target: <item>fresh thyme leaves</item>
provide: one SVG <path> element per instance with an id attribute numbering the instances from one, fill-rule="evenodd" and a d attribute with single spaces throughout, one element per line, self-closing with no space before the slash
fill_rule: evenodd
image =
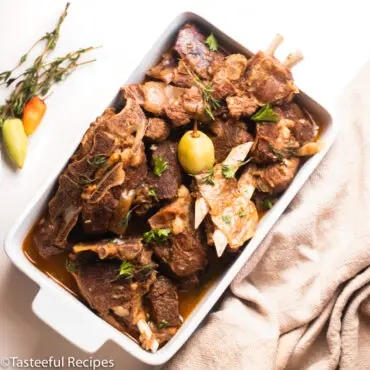
<path id="1" fill-rule="evenodd" d="M 213 180 L 214 172 L 214 168 L 211 168 L 208 172 L 208 173 L 204 175 L 200 181 L 201 184 L 207 184 L 213 186 L 215 185 L 214 178 Z"/>
<path id="2" fill-rule="evenodd" d="M 269 104 L 264 105 L 264 106 L 251 116 L 251 119 L 257 122 L 265 121 L 266 122 L 275 122 L 275 123 L 279 121 L 279 116 L 273 110 L 270 104 Z"/>
<path id="3" fill-rule="evenodd" d="M 66 259 L 65 264 L 66 268 L 68 272 L 74 272 L 74 273 L 78 271 L 78 267 L 77 264 L 72 261 L 68 259 Z"/>
<path id="4" fill-rule="evenodd" d="M 171 229 L 169 228 L 159 228 L 157 229 L 152 229 L 149 231 L 143 234 L 143 239 L 144 243 L 148 243 L 152 242 L 159 243 L 166 241 L 171 233 Z"/>
<path id="5" fill-rule="evenodd" d="M 128 261 L 123 261 L 120 266 L 119 273 L 119 277 L 131 278 L 133 275 L 133 270 L 132 263 Z"/>
<path id="6" fill-rule="evenodd" d="M 210 82 L 206 84 L 197 76 L 195 72 L 194 72 L 187 66 L 185 62 L 183 62 L 183 64 L 187 72 L 192 78 L 194 82 L 194 83 L 199 89 L 202 95 L 202 96 L 204 103 L 204 111 L 213 121 L 215 118 L 213 112 L 213 110 L 219 109 L 220 105 L 220 101 L 214 98 L 212 94 L 215 90 L 212 86 L 212 82 Z"/>
<path id="7" fill-rule="evenodd" d="M 82 184 L 80 185 L 85 186 L 90 184 L 95 181 L 93 180 L 95 179 L 93 179 L 88 176 L 82 174 L 82 175 L 79 176 L 78 180 L 79 184 Z"/>
<path id="8" fill-rule="evenodd" d="M 263 206 L 267 209 L 271 209 L 273 206 L 271 199 L 267 198 L 264 198 L 262 202 Z"/>
<path id="9" fill-rule="evenodd" d="M 224 216 L 222 216 L 222 220 L 227 224 L 230 224 L 231 223 L 231 219 L 230 216 L 226 215 Z"/>
<path id="10" fill-rule="evenodd" d="M 38 96 L 45 97 L 50 91 L 52 85 L 61 81 L 70 75 L 78 66 L 95 61 L 95 59 L 79 63 L 80 56 L 96 48 L 91 47 L 81 49 L 69 53 L 62 57 L 57 58 L 49 62 L 46 60 L 48 56 L 54 49 L 59 38 L 60 28 L 67 14 L 69 3 L 60 17 L 54 30 L 47 33 L 33 44 L 29 51 L 21 57 L 17 65 L 11 70 L 0 73 L 0 86 L 4 85 L 8 87 L 16 82 L 15 87 L 6 101 L 0 108 L 0 128 L 7 118 L 21 118 L 25 106 L 33 97 Z M 42 53 L 34 59 L 33 64 L 22 73 L 17 76 L 13 76 L 13 73 L 29 58 L 30 54 L 34 47 L 40 43 L 44 43 L 44 47 Z"/>
<path id="11" fill-rule="evenodd" d="M 166 171 L 168 168 L 168 163 L 158 156 L 153 155 L 155 156 L 153 156 L 154 167 L 153 172 L 155 176 L 161 177 L 164 171 Z"/>
<path id="12" fill-rule="evenodd" d="M 164 320 L 162 320 L 159 324 L 159 328 L 163 328 L 169 325 L 168 321 Z"/>
<path id="13" fill-rule="evenodd" d="M 279 161 L 283 161 L 284 157 L 284 154 L 280 151 L 279 151 L 276 149 L 274 147 L 271 143 L 268 143 L 268 145 L 270 149 L 273 153 L 278 159 Z"/>
<path id="14" fill-rule="evenodd" d="M 208 37 L 205 42 L 208 46 L 211 51 L 217 51 L 218 49 L 218 42 L 212 32 Z"/>
<path id="15" fill-rule="evenodd" d="M 127 227 L 130 220 L 132 216 L 132 211 L 133 211 L 132 209 L 128 211 L 125 217 L 123 217 L 119 224 L 120 227 L 125 228 Z"/>
<path id="16" fill-rule="evenodd" d="M 91 158 L 88 159 L 88 162 L 90 166 L 96 169 L 102 168 L 106 161 L 107 160 L 105 156 L 101 155 L 96 155 Z"/>

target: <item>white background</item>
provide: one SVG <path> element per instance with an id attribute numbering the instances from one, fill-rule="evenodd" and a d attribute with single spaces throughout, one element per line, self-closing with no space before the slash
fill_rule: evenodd
<path id="1" fill-rule="evenodd" d="M 190 10 L 201 15 L 253 51 L 266 47 L 273 35 L 278 32 L 285 36 L 286 40 L 278 55 L 284 56 L 298 46 L 305 54 L 305 61 L 295 69 L 295 78 L 301 89 L 329 108 L 348 83 L 370 56 L 370 25 L 367 1 L 214 1 L 203 0 L 193 1 L 110 1 L 74 0 L 71 5 L 69 14 L 62 27 L 61 36 L 55 55 L 59 55 L 84 46 L 105 45 L 93 54 L 98 58 L 97 62 L 76 72 L 64 84 L 54 88 L 54 93 L 48 101 L 48 111 L 41 125 L 30 141 L 29 151 L 25 167 L 22 171 L 13 171 L 4 162 L 0 177 L 0 240 L 4 238 L 12 223 L 47 178 L 58 172 L 64 161 L 63 154 L 72 150 L 91 121 L 102 112 L 136 65 L 173 18 L 182 11 Z M 4 252 L 0 248 L 0 357 L 13 355 L 22 358 L 45 358 L 51 355 L 56 356 L 69 355 L 83 358 L 88 356 L 74 347 L 36 318 L 31 311 L 31 302 L 37 291 L 37 286 L 11 266 Z M 64 7 L 66 1 L 54 0 L 0 0 L 0 72 L 14 65 L 31 44 L 45 32 L 51 30 Z M 95 355 L 101 358 L 114 358 L 118 369 L 147 368 L 130 357 L 114 344 L 108 343 Z M 6 98 L 7 91 L 0 91 L 0 102 Z"/>

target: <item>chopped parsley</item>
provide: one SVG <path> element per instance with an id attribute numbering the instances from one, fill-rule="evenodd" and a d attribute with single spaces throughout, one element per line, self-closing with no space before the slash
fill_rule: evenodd
<path id="1" fill-rule="evenodd" d="M 271 143 L 268 143 L 269 148 L 272 152 L 278 159 L 280 161 L 282 161 L 284 158 L 284 154 L 280 151 L 279 151 L 276 149 L 274 147 Z"/>
<path id="2" fill-rule="evenodd" d="M 132 277 L 133 273 L 132 263 L 128 261 L 123 261 L 120 266 L 119 273 L 118 277 L 124 276 L 122 277 L 128 278 Z"/>
<path id="3" fill-rule="evenodd" d="M 270 104 L 269 104 L 264 105 L 264 106 L 251 116 L 251 119 L 257 122 L 265 121 L 266 122 L 275 122 L 275 123 L 279 121 L 279 116 L 273 110 Z"/>
<path id="4" fill-rule="evenodd" d="M 267 198 L 264 198 L 262 202 L 263 206 L 268 209 L 271 209 L 273 207 L 273 203 L 272 203 L 271 199 Z"/>
<path id="5" fill-rule="evenodd" d="M 154 198 L 155 198 L 157 197 L 156 190 L 155 188 L 152 188 L 148 190 L 148 195 Z"/>
<path id="6" fill-rule="evenodd" d="M 156 176 L 161 177 L 164 171 L 166 171 L 168 168 L 168 163 L 158 156 L 153 155 L 155 156 L 153 156 L 154 167 L 153 172 Z"/>
<path id="7" fill-rule="evenodd" d="M 238 214 L 240 218 L 242 218 L 246 216 L 246 213 L 244 209 L 240 210 Z"/>
<path id="8" fill-rule="evenodd" d="M 74 272 L 74 273 L 78 271 L 78 265 L 72 261 L 68 259 L 66 259 L 65 265 L 68 272 Z"/>
<path id="9" fill-rule="evenodd" d="M 159 243 L 166 241 L 171 233 L 171 229 L 170 228 L 166 228 L 160 229 L 162 228 L 158 228 L 156 229 L 152 229 L 149 231 L 144 233 L 143 235 L 143 239 L 144 243 L 148 243 L 152 242 Z"/>
<path id="10" fill-rule="evenodd" d="M 102 167 L 105 163 L 107 159 L 106 158 L 105 156 L 101 155 L 95 155 L 87 160 L 88 164 L 92 167 L 96 169 L 98 169 Z"/>
<path id="11" fill-rule="evenodd" d="M 230 216 L 224 215 L 226 216 L 222 216 L 222 220 L 227 224 L 230 224 L 231 223 L 231 219 Z"/>
<path id="12" fill-rule="evenodd" d="M 208 37 L 205 42 L 211 51 L 217 51 L 218 49 L 218 42 L 212 32 Z"/>
<path id="13" fill-rule="evenodd" d="M 162 328 L 168 326 L 169 324 L 167 320 L 162 320 L 159 324 L 159 328 Z"/>
<path id="14" fill-rule="evenodd" d="M 213 186 L 215 185 L 213 177 L 214 175 L 214 168 L 211 168 L 206 175 L 204 175 L 200 181 L 200 184 L 207 184 Z"/>
<path id="15" fill-rule="evenodd" d="M 222 172 L 223 176 L 227 179 L 231 179 L 235 177 L 235 174 L 237 170 L 237 168 L 236 166 L 228 165 L 222 165 Z"/>

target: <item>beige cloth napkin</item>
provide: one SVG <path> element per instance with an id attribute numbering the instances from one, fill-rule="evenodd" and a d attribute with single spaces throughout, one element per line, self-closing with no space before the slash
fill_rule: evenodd
<path id="1" fill-rule="evenodd" d="M 293 201 L 290 206 L 232 284 L 231 289 L 218 312 L 210 314 L 204 326 L 198 330 L 173 360 L 167 365 L 167 369 L 193 370 L 197 369 L 295 369 L 370 369 L 370 154 L 370 64 L 368 64 L 348 87 L 338 106 L 341 128 L 338 138 L 322 163 Z"/>

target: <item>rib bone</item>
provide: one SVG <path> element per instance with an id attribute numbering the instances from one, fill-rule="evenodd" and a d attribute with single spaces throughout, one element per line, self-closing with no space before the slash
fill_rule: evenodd
<path id="1" fill-rule="evenodd" d="M 275 52 L 279 46 L 280 46 L 284 39 L 280 34 L 276 34 L 276 36 L 275 36 L 266 50 L 265 53 L 268 56 L 274 56 Z"/>
<path id="2" fill-rule="evenodd" d="M 228 243 L 227 239 L 223 232 L 221 230 L 217 229 L 216 229 L 213 234 L 213 238 L 218 258 L 219 257 L 221 257 Z"/>
<path id="3" fill-rule="evenodd" d="M 297 50 L 296 52 L 289 54 L 283 63 L 288 69 L 290 69 L 292 68 L 303 60 L 303 55 L 301 51 Z"/>
<path id="4" fill-rule="evenodd" d="M 200 225 L 208 213 L 209 213 L 210 209 L 208 205 L 203 197 L 199 197 L 196 199 L 195 206 L 195 215 L 194 220 L 195 218 L 194 225 L 195 229 L 197 229 Z"/>
<path id="5" fill-rule="evenodd" d="M 137 326 L 141 334 L 146 341 L 150 342 L 150 347 L 149 347 L 152 352 L 156 352 L 159 346 L 159 342 L 155 339 L 151 330 L 149 326 L 145 320 L 142 319 L 138 321 Z"/>

